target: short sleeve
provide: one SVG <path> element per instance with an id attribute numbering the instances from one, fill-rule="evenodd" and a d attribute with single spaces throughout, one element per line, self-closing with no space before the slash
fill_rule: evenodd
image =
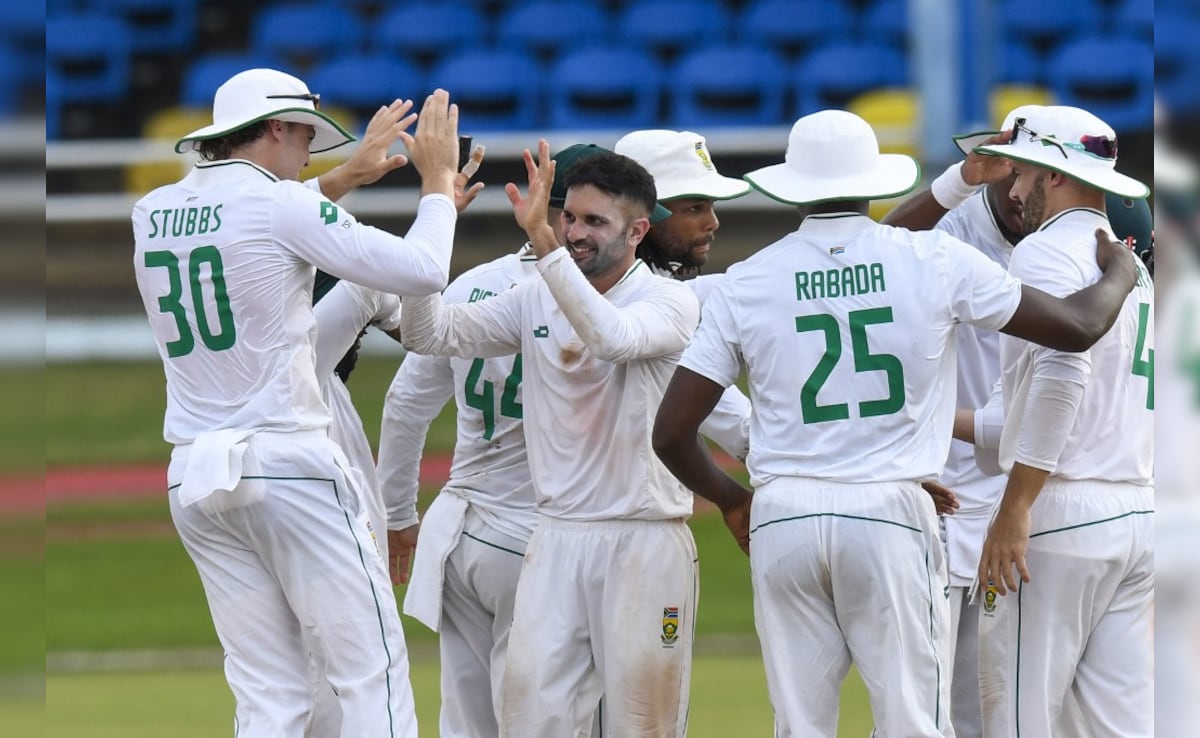
<path id="1" fill-rule="evenodd" d="M 1000 330 L 1009 322 L 1016 311 L 1021 299 L 1021 282 L 976 249 L 957 239 L 943 234 L 942 238 L 947 266 L 946 271 L 951 313 L 956 320 L 992 330 Z"/>
<path id="2" fill-rule="evenodd" d="M 726 278 L 718 284 L 705 301 L 699 326 L 678 364 L 724 387 L 734 384 L 741 371 L 741 355 L 729 292 L 732 283 Z"/>

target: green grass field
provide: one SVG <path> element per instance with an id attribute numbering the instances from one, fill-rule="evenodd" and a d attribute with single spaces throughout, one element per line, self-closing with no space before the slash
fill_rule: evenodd
<path id="1" fill-rule="evenodd" d="M 217 667 L 185 669 L 170 656 L 207 648 L 216 655 L 217 645 L 197 575 L 171 527 L 164 497 L 154 500 L 50 504 L 46 513 L 45 582 L 45 642 L 47 661 L 45 735 L 79 738 L 232 735 L 232 699 Z M 737 549 L 718 516 L 708 512 L 691 521 L 700 554 L 701 590 L 689 736 L 701 737 L 771 736 L 772 718 L 754 632 L 747 558 Z M 47 465 L 52 466 L 164 462 L 169 449 L 160 438 L 163 405 L 161 369 L 155 364 L 51 365 L 46 374 Z M 423 735 L 436 736 L 438 677 L 435 634 L 407 619 L 404 627 L 413 651 L 413 681 Z M 377 434 L 382 397 L 395 367 L 394 361 L 364 359 L 350 383 L 373 444 Z M 63 666 L 67 655 L 92 654 L 162 649 L 156 670 L 96 671 Z M 852 675 L 843 696 L 840 736 L 864 736 L 872 727 L 863 685 Z M 448 450 L 455 438 L 451 413 L 443 413 L 430 435 L 430 449 Z M 39 716 L 17 706 L 11 725 L 38 725 Z M 22 730 L 12 735 L 42 734 L 40 730 Z M 424 490 L 422 507 L 435 491 Z"/>

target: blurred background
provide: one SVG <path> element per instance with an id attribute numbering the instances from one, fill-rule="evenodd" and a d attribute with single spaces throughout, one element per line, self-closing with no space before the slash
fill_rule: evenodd
<path id="1" fill-rule="evenodd" d="M 231 713 L 216 643 L 196 575 L 173 533 L 161 491 L 168 448 L 161 440 L 163 380 L 130 269 L 132 204 L 149 190 L 178 179 L 195 159 L 172 152 L 176 138 L 209 122 L 216 86 L 241 69 L 266 65 L 298 75 L 321 97 L 321 108 L 358 133 L 379 104 L 445 87 L 461 108 L 460 130 L 488 148 L 478 179 L 489 185 L 458 225 L 453 273 L 517 248 L 523 240 L 501 189 L 506 181 L 524 181 L 519 152 L 546 136 L 553 151 L 581 141 L 610 146 L 629 130 L 659 126 L 703 133 L 719 170 L 730 177 L 782 159 L 789 127 L 801 115 L 831 106 L 852 110 L 873 123 L 883 149 L 917 156 L 929 180 L 958 157 L 951 135 L 996 128 L 1009 109 L 1027 102 L 1084 106 L 1112 124 L 1121 139 L 1119 170 L 1154 184 L 1159 253 L 1168 255 L 1171 337 L 1160 328 L 1160 377 L 1182 394 L 1160 426 L 1174 443 L 1169 491 L 1181 506 L 1173 562 L 1193 564 L 1200 415 L 1200 312 L 1195 303 L 1195 160 L 1200 139 L 1200 0 L 541 0 L 275 0 L 17 0 L 0 26 L 0 215 L 5 226 L 0 307 L 7 340 L 0 343 L 7 442 L 1 450 L 2 572 L 15 589 L 0 610 L 15 637 L 0 663 L 0 685 L 16 705 L 0 718 L 0 736 L 40 734 L 40 678 L 28 678 L 44 665 L 47 736 L 204 736 L 228 732 Z M 715 516 L 699 511 L 695 520 L 703 578 L 691 733 L 696 736 L 770 735 L 771 723 L 753 630 L 746 565 Z M 718 206 L 722 225 L 707 268 L 717 272 L 797 227 L 793 211 L 756 193 Z M 1174 592 L 1169 645 L 1173 683 L 1186 698 L 1164 706 L 1163 731 L 1185 714 L 1197 725 L 1195 588 L 1182 583 Z M 342 202 L 363 221 L 403 234 L 416 211 L 418 177 L 407 167 Z M 374 444 L 383 392 L 399 360 L 396 346 L 372 336 L 350 385 Z M 435 725 L 437 670 L 433 635 L 407 622 L 425 734 Z M 453 440 L 452 413 L 444 413 L 430 437 L 423 495 L 436 493 Z M 853 685 L 843 706 L 842 735 L 865 735 L 872 727 L 861 688 Z M 304 177 L 316 176 L 344 159 L 345 151 L 315 156 Z M 875 203 L 877 218 L 895 203 Z"/>

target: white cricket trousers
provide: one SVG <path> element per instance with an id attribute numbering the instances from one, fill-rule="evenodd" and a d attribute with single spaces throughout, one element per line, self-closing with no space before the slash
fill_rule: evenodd
<path id="1" fill-rule="evenodd" d="M 951 674 L 951 719 L 957 738 L 982 738 L 981 705 L 978 672 L 978 649 L 979 605 L 971 602 L 971 589 L 967 587 L 953 587 L 949 589 L 950 627 L 949 661 L 952 665 Z"/>
<path id="2" fill-rule="evenodd" d="M 440 636 L 441 684 L 440 738 L 493 738 L 497 737 L 505 664 L 517 586 L 527 541 L 507 535 L 486 524 L 473 505 L 468 505 L 459 542 L 445 562 Z"/>
<path id="3" fill-rule="evenodd" d="M 244 456 L 242 480 L 232 492 L 218 492 L 188 507 L 180 506 L 177 491 L 189 451 L 186 446 L 176 448 L 168 474 L 172 516 L 183 543 L 199 573 L 219 639 L 225 651 L 225 674 L 236 701 L 237 738 L 299 738 L 314 700 L 309 668 L 309 649 L 322 654 L 328 679 L 342 708 L 342 738 L 416 738 L 417 730 L 406 647 L 388 573 L 370 537 L 359 491 L 345 470 L 350 466 L 339 448 L 322 432 L 295 433 L 260 433 L 252 436 Z"/>
<path id="4" fill-rule="evenodd" d="M 587 734 L 602 694 L 601 735 L 617 738 L 682 738 L 686 733 L 692 646 L 698 590 L 696 547 L 685 520 L 565 521 L 542 517 L 529 542 L 517 590 L 502 702 L 501 735 L 507 738 L 559 738 Z"/>
<path id="5" fill-rule="evenodd" d="M 1153 735 L 1153 489 L 1124 483 L 1061 480 L 1050 477 L 1031 510 L 1032 527 L 1026 557 L 1031 581 L 1003 597 L 984 598 L 980 610 L 980 678 L 984 732 L 986 738 L 1148 738 Z M 1063 706 L 1074 702 L 1078 715 Z"/>
<path id="6" fill-rule="evenodd" d="M 877 738 L 950 738 L 954 735 L 949 718 L 949 614 L 945 568 L 934 506 L 927 493 L 915 482 L 848 484 L 782 476 L 756 489 L 752 502 L 750 552 L 756 626 L 761 644 L 778 738 L 832 738 L 836 736 L 841 685 L 853 662 L 868 689 Z"/>

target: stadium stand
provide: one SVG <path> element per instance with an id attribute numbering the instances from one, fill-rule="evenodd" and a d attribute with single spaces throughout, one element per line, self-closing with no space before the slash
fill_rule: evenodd
<path id="1" fill-rule="evenodd" d="M 616 31 L 622 42 L 647 50 L 666 63 L 673 60 L 683 48 L 700 46 L 719 41 L 730 27 L 728 15 L 723 7 L 714 0 L 638 0 L 627 7 L 618 19 Z"/>
<path id="2" fill-rule="evenodd" d="M 673 125 L 683 128 L 701 129 L 719 126 L 757 126 L 774 125 L 784 118 L 786 79 L 785 63 L 778 55 L 766 49 L 753 46 L 717 46 L 697 49 L 688 53 L 678 62 L 671 75 L 670 95 L 672 106 L 671 118 Z"/>
<path id="3" fill-rule="evenodd" d="M 350 10 L 327 4 L 268 5 L 256 18 L 253 33 L 253 45 L 257 51 L 284 60 L 297 70 L 306 71 L 323 59 L 357 51 L 363 43 L 364 30 L 358 16 Z"/>
<path id="4" fill-rule="evenodd" d="M 1061 104 L 1085 108 L 1106 121 L 1119 133 L 1145 130 L 1152 124 L 1154 91 L 1153 70 L 1153 48 L 1143 41 L 1126 37 L 1096 37 L 1077 39 L 1061 47 L 1052 58 L 1050 64 L 1055 71 L 1050 80 L 1051 88 Z"/>
<path id="5" fill-rule="evenodd" d="M 466 132 L 478 130 L 530 130 L 539 122 L 539 106 L 541 98 L 541 70 L 532 57 L 516 51 L 506 51 L 481 49 L 466 51 L 448 58 L 433 69 L 427 79 L 427 88 L 441 87 L 453 91 L 461 112 L 460 129 Z"/>
<path id="6" fill-rule="evenodd" d="M 652 56 L 633 49 L 607 48 L 596 47 L 569 52 L 559 58 L 550 72 L 549 123 L 551 127 L 563 129 L 630 129 L 654 126 L 662 120 L 659 114 L 661 82 L 659 68 Z M 595 73 L 598 69 L 606 70 L 602 76 Z"/>
<path id="7" fill-rule="evenodd" d="M 451 51 L 478 48 L 486 30 L 484 18 L 478 10 L 466 4 L 448 2 L 434 5 L 415 4 L 399 7 L 383 13 L 372 33 L 372 45 L 377 52 L 410 60 L 427 68 L 439 60 L 440 56 Z"/>
<path id="8" fill-rule="evenodd" d="M 748 45 L 760 45 L 772 48 L 786 55 L 793 60 L 822 43 L 848 38 L 852 35 L 854 17 L 846 6 L 821 0 L 762 0 L 746 4 L 735 26 L 742 42 Z"/>
<path id="9" fill-rule="evenodd" d="M 197 8 L 200 0 L 104 0 L 105 8 L 124 21 L 130 32 L 131 46 L 134 53 L 159 54 L 170 52 L 189 52 L 195 43 L 197 32 Z"/>
<path id="10" fill-rule="evenodd" d="M 803 59 L 794 69 L 792 83 L 795 96 L 794 117 L 829 108 L 844 108 L 852 98 L 871 89 L 903 86 L 907 84 L 906 58 L 903 54 L 887 45 L 868 42 L 833 43 L 822 47 Z"/>
<path id="11" fill-rule="evenodd" d="M 497 44 L 506 48 L 521 48 L 535 53 L 541 61 L 549 61 L 567 48 L 576 48 L 589 43 L 602 43 L 607 41 L 612 21 L 606 12 L 599 6 L 586 3 L 565 3 L 552 0 L 539 0 L 525 4 L 515 5 L 500 17 L 498 23 Z"/>

